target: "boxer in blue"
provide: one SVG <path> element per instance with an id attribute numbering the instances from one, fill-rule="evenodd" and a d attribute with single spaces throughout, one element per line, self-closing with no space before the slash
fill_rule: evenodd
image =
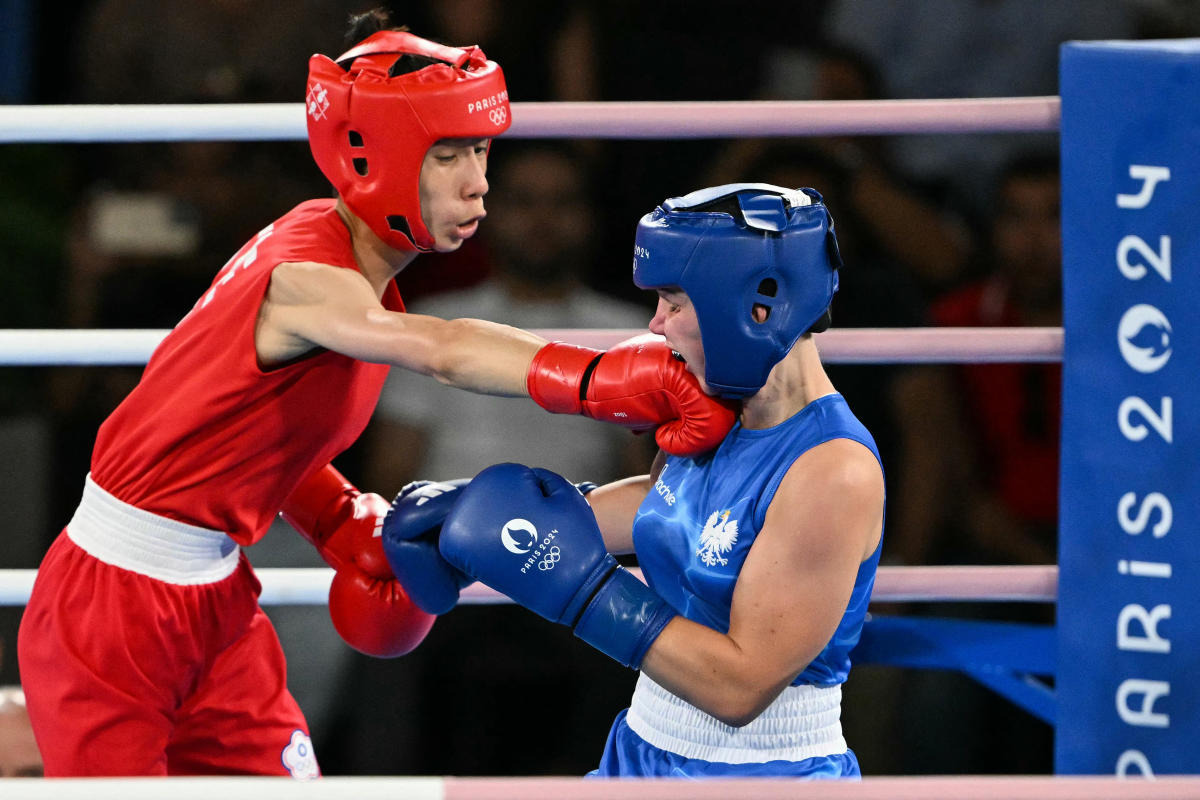
<path id="1" fill-rule="evenodd" d="M 570 625 L 578 637 L 640 673 L 630 707 L 617 716 L 596 776 L 654 776 L 781 775 L 818 778 L 859 776 L 859 766 L 840 729 L 841 686 L 850 672 L 849 654 L 860 634 L 881 550 L 884 512 L 884 479 L 876 444 L 828 379 L 811 334 L 826 327 L 841 262 L 830 216 L 818 192 L 736 183 L 668 200 L 638 224 L 633 280 L 660 297 L 649 331 L 664 338 L 710 394 L 727 397 L 738 409 L 738 422 L 714 451 L 692 458 L 659 455 L 651 474 L 582 490 L 548 471 L 508 463 L 488 468 L 466 485 L 416 488 L 392 508 L 396 520 L 385 546 L 393 567 L 417 604 L 436 614 L 452 608 L 461 585 L 476 578 L 551 621 Z M 611 554 L 636 551 L 647 584 L 619 566 Z"/>

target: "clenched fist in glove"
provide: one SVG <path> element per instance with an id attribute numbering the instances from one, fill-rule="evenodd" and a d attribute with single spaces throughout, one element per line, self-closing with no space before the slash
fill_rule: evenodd
<path id="1" fill-rule="evenodd" d="M 600 420 L 615 423 L 639 432 L 657 428 L 655 438 L 660 447 L 673 455 L 694 456 L 715 448 L 734 424 L 735 414 L 728 403 L 705 394 L 684 363 L 676 359 L 662 337 L 647 333 L 616 345 L 606 352 L 558 342 L 547 344 L 536 353 L 527 376 L 527 387 L 533 400 L 548 411 L 583 415 Z"/>
<path id="2" fill-rule="evenodd" d="M 453 567 L 440 556 L 438 541 L 443 521 L 459 497 L 459 491 L 470 480 L 456 480 L 447 482 L 417 481 L 404 486 L 395 499 L 383 525 L 383 549 L 393 571 L 406 588 L 414 602 L 426 612 L 441 615 L 453 609 L 458 602 L 460 590 L 474 580 Z"/>
<path id="3" fill-rule="evenodd" d="M 411 652 L 424 638 L 437 618 L 415 605 L 393 572 L 383 551 L 381 529 L 390 506 L 379 494 L 361 494 L 329 464 L 308 478 L 289 496 L 281 512 L 285 520 L 317 547 L 322 557 L 336 571 L 329 593 L 330 616 L 338 633 L 348 645 L 365 654 L 378 657 L 395 657 Z"/>
<path id="4" fill-rule="evenodd" d="M 638 668 L 646 651 L 676 613 L 671 607 L 607 553 L 592 510 L 576 486 L 552 472 L 509 463 L 487 468 L 464 487 L 441 527 L 440 552 L 451 566 L 479 580 L 549 620 L 571 626 L 577 636 L 624 665 Z"/>

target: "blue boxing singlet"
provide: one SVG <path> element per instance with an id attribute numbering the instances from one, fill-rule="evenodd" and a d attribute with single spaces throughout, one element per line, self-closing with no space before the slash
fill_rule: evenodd
<path id="1" fill-rule="evenodd" d="M 855 417 L 839 393 L 818 398 L 783 423 L 767 429 L 746 429 L 737 423 L 716 450 L 699 458 L 670 457 L 637 513 L 633 527 L 633 541 L 644 576 L 651 587 L 683 617 L 727 634 L 732 598 L 742 564 L 763 525 L 768 508 L 786 472 L 800 455 L 824 442 L 842 438 L 859 442 L 880 459 L 873 437 Z M 742 728 L 729 727 L 675 696 L 642 674 L 630 708 L 617 717 L 597 775 L 707 775 L 728 774 L 842 777 L 859 775 L 856 757 L 846 746 L 840 730 L 840 687 L 850 671 L 849 653 L 859 639 L 873 585 L 883 541 L 859 567 L 848 606 L 831 640 L 760 717 Z"/>

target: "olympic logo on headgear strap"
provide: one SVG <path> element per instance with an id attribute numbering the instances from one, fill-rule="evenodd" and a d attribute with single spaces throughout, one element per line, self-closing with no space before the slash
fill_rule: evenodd
<path id="1" fill-rule="evenodd" d="M 507 107 L 501 107 L 489 111 L 489 118 L 494 125 L 498 126 L 504 125 L 507 119 Z"/>
<path id="2" fill-rule="evenodd" d="M 547 553 L 547 554 L 538 564 L 539 569 L 543 571 L 548 571 L 554 568 L 555 564 L 561 559 L 561 552 L 559 546 L 552 546 Z"/>

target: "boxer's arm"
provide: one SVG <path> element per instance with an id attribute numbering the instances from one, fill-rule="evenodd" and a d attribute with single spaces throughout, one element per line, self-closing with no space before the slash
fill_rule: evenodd
<path id="1" fill-rule="evenodd" d="M 603 352 L 546 341 L 535 335 L 509 326 L 473 319 L 446 320 L 422 315 L 392 312 L 383 308 L 367 280 L 355 271 L 308 263 L 284 263 L 275 268 L 257 320 L 255 338 L 257 355 L 264 366 L 284 363 L 320 346 L 364 361 L 390 364 L 431 376 L 448 385 L 482 394 L 530 397 L 551 412 L 581 414 L 641 431 L 654 429 L 659 446 L 682 455 L 695 455 L 715 447 L 734 424 L 734 412 L 725 404 L 704 394 L 695 378 L 675 359 L 660 337 L 640 337 Z"/>
<path id="2" fill-rule="evenodd" d="M 882 532 L 883 482 L 878 462 L 864 446 L 849 440 L 835 440 L 815 447 L 798 458 L 783 479 L 739 574 L 733 597 L 728 633 L 707 627 L 675 614 L 654 591 L 624 570 L 606 553 L 592 513 L 561 477 L 509 464 L 488 468 L 468 486 L 443 527 L 441 553 L 450 563 L 548 619 L 572 626 L 577 636 L 623 664 L 638 668 L 675 694 L 727 724 L 740 727 L 756 718 L 829 642 L 845 612 L 860 564 L 874 552 Z M 518 569 L 537 542 L 537 558 L 554 558 L 549 568 Z M 496 531 L 504 530 L 509 538 L 502 542 Z"/>
<path id="3" fill-rule="evenodd" d="M 619 555 L 633 552 L 632 528 L 637 509 L 645 498 L 652 485 L 649 476 L 643 475 L 628 478 L 598 487 L 585 496 L 594 514 L 608 552 Z"/>
<path id="4" fill-rule="evenodd" d="M 379 495 L 359 493 L 332 465 L 326 465 L 303 480 L 287 498 L 280 515 L 316 547 L 321 556 L 335 571 L 329 594 L 329 613 L 336 630 L 347 644 L 365 654 L 380 657 L 395 657 L 409 652 L 421 642 L 432 626 L 435 617 L 416 607 L 394 575 L 384 553 L 380 530 L 390 505 Z"/>
<path id="5" fill-rule="evenodd" d="M 524 378 L 536 352 L 547 342 L 536 335 L 506 325 L 471 319 L 447 320 L 422 315 L 392 312 L 383 307 L 368 281 L 357 271 L 310 263 L 286 263 L 275 268 L 256 326 L 256 347 L 260 361 L 266 365 L 284 363 L 320 346 L 366 362 L 390 364 L 431 376 L 444 383 L 478 393 L 507 396 L 528 396 Z"/>
<path id="6" fill-rule="evenodd" d="M 839 439 L 819 445 L 798 458 L 783 479 L 740 572 L 733 595 L 728 633 L 722 633 L 678 616 L 669 623 L 645 654 L 641 670 L 673 693 L 730 725 L 743 725 L 755 719 L 829 642 L 845 612 L 860 564 L 873 553 L 882 531 L 883 479 L 878 463 L 866 448 L 851 440 Z"/>
<path id="7" fill-rule="evenodd" d="M 666 454 L 660 450 L 651 465 L 650 474 L 632 477 L 601 486 L 586 495 L 587 500 L 591 506 L 608 552 L 618 555 L 634 552 L 632 529 L 637 510 L 651 489 L 666 463 Z"/>

